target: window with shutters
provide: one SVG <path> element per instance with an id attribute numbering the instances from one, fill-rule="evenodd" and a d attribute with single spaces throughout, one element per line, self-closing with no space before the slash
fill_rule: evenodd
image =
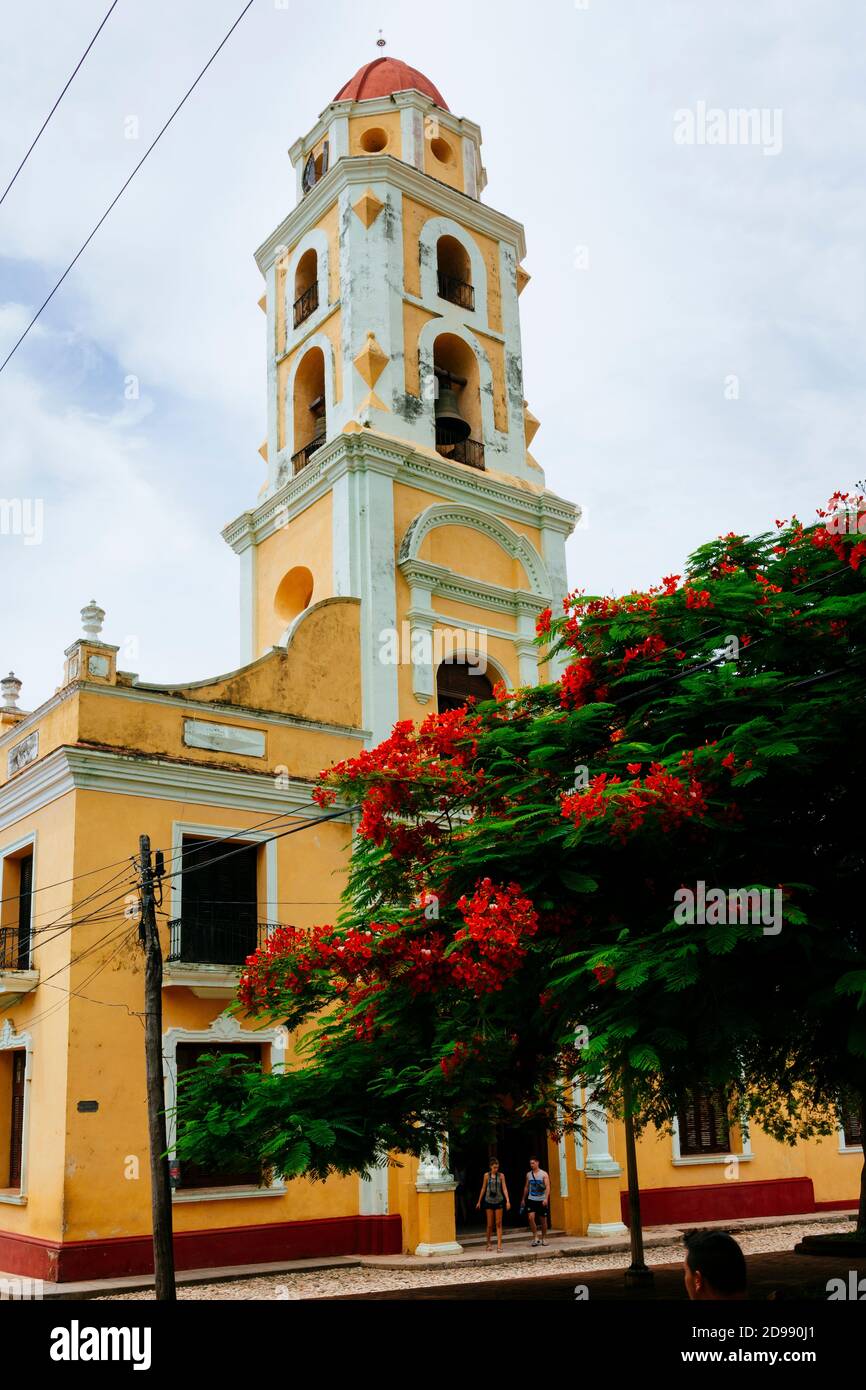
<path id="1" fill-rule="evenodd" d="M 250 1164 L 232 1169 L 205 1167 L 184 1160 L 179 1166 L 176 1186 L 179 1191 L 194 1189 L 263 1185 L 261 1165 Z M 187 1071 L 198 1065 L 203 1057 L 221 1053 L 237 1057 L 236 1067 L 262 1069 L 262 1049 L 260 1045 L 231 1042 L 222 1046 L 216 1046 L 212 1043 L 177 1043 L 176 1062 L 178 1080 Z M 183 1088 L 178 1087 L 178 1118 L 188 1119 L 188 1115 L 183 1106 Z"/>
<path id="2" fill-rule="evenodd" d="M 843 1102 L 841 1108 L 841 1119 L 844 1138 L 844 1147 L 849 1148 L 863 1147 L 863 1136 L 862 1115 L 857 1103 L 852 1099 Z"/>
<path id="3" fill-rule="evenodd" d="M 32 900 L 33 888 L 33 848 L 28 848 L 23 853 L 5 855 L 3 860 L 1 917 L 0 922 L 0 968 L 8 970 L 30 970 L 33 964 Z"/>
<path id="4" fill-rule="evenodd" d="M 437 695 L 438 709 L 440 713 L 465 706 L 468 698 L 473 697 L 478 703 L 492 699 L 493 687 L 489 677 L 478 670 L 477 664 L 471 664 L 464 661 L 449 661 L 441 663 L 437 672 Z"/>
<path id="5" fill-rule="evenodd" d="M 726 1154 L 730 1152 L 730 1138 L 726 1099 L 722 1090 L 715 1088 L 695 1092 L 678 1114 L 679 1144 L 681 1157 L 716 1154 Z"/>
<path id="6" fill-rule="evenodd" d="M 181 890 L 181 917 L 170 923 L 169 961 L 203 964 L 242 965 L 259 944 L 259 882 L 262 851 L 260 845 L 222 839 L 214 841 L 184 836 Z"/>
<path id="7" fill-rule="evenodd" d="M 0 1132 L 0 1190 L 13 1191 L 20 1190 L 22 1178 L 26 1069 L 27 1054 L 23 1048 L 0 1051 Z"/>

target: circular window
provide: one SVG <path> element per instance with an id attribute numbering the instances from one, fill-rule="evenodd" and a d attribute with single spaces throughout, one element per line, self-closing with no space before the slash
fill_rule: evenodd
<path id="1" fill-rule="evenodd" d="M 435 159 L 441 163 L 448 164 L 452 162 L 453 156 L 452 148 L 448 142 L 438 136 L 431 143 L 431 150 Z"/>
<path id="2" fill-rule="evenodd" d="M 388 143 L 388 135 L 382 128 L 369 128 L 362 133 L 360 142 L 362 147 L 366 152 L 375 153 L 384 149 Z"/>

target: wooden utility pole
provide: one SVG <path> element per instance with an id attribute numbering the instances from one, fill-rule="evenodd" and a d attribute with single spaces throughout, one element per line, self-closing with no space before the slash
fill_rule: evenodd
<path id="1" fill-rule="evenodd" d="M 162 1000 L 163 966 L 156 916 L 149 835 L 141 835 L 140 842 L 141 934 L 145 953 L 145 1043 L 148 1121 L 152 1199 L 152 1216 L 156 1299 L 172 1301 L 176 1299 L 172 1224 L 172 1208 L 166 1133 L 162 1049 Z"/>
<path id="2" fill-rule="evenodd" d="M 641 1220 L 639 1180 L 637 1165 L 634 1119 L 632 1107 L 633 1099 L 630 1073 L 626 1065 L 623 1083 L 624 1117 L 627 1170 L 630 1243 L 632 1262 L 625 1274 L 625 1285 L 653 1285 L 654 1275 L 645 1263 Z"/>

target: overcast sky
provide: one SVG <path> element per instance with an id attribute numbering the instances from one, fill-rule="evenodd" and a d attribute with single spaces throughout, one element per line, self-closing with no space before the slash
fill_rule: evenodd
<path id="1" fill-rule="evenodd" d="M 570 583 L 616 593 L 680 570 L 689 549 L 721 531 L 760 529 L 795 510 L 804 517 L 835 488 L 864 477 L 865 7 L 860 0 L 535 0 L 437 0 L 436 6 L 363 0 L 257 0 L 0 379 L 0 497 L 44 500 L 43 543 L 0 534 L 0 666 L 23 679 L 22 707 L 33 708 L 59 685 L 63 650 L 79 633 L 78 609 L 93 597 L 107 610 L 105 640 L 122 644 L 121 665 L 152 681 L 200 679 L 238 665 L 238 563 L 218 532 L 254 502 L 265 472 L 257 450 L 265 434 L 265 335 L 254 249 L 294 205 L 294 180 L 286 152 L 361 63 L 373 57 L 380 25 L 391 53 L 426 71 L 454 112 L 480 122 L 489 181 L 484 201 L 525 223 L 532 282 L 521 298 L 527 399 L 543 425 L 532 446 L 552 488 L 583 505 L 588 523 L 569 542 Z M 240 10 L 244 0 L 121 0 L 0 212 L 0 360 Z M 0 186 L 2 190 L 108 6 L 107 0 L 0 1 Z M 764 134 L 751 143 L 710 144 L 713 109 L 765 110 Z M 682 140 L 686 110 L 694 116 L 693 144 Z M 139 399 L 126 399 L 127 378 L 138 378 Z"/>

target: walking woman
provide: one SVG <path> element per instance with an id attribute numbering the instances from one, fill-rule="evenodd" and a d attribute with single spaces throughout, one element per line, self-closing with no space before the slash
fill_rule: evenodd
<path id="1" fill-rule="evenodd" d="M 490 1251 L 494 1226 L 494 1220 L 497 1236 L 497 1252 L 502 1253 L 502 1231 L 503 1211 L 510 1211 L 510 1200 L 506 1182 L 497 1158 L 490 1158 L 489 1168 L 484 1177 L 480 1194 L 476 1209 L 484 1207 L 486 1214 L 486 1250 Z"/>

